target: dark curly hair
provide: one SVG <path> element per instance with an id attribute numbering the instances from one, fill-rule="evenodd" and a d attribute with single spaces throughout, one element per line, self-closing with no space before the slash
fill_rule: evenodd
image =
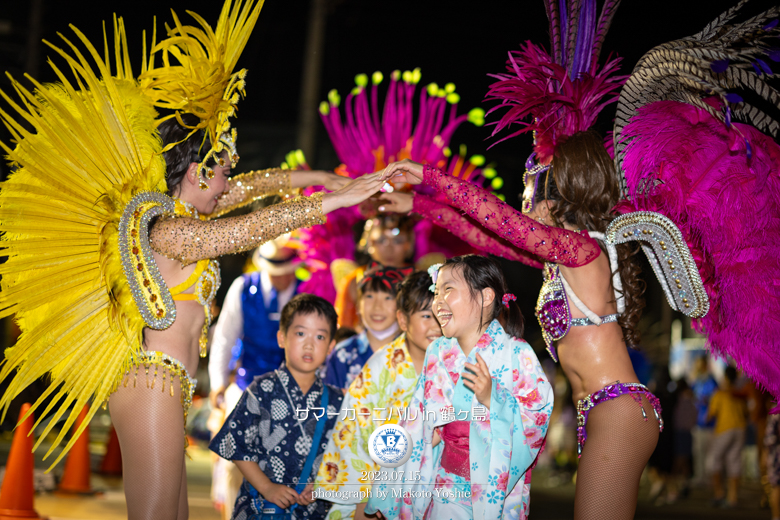
<path id="1" fill-rule="evenodd" d="M 198 130 L 191 136 L 187 138 L 191 129 L 181 125 L 174 117 L 160 124 L 158 130 L 164 146 L 173 143 L 180 142 L 177 145 L 163 154 L 166 164 L 166 172 L 167 194 L 172 195 L 177 195 L 182 181 L 191 163 L 200 163 L 203 157 L 212 147 L 209 139 L 202 130 Z M 184 114 L 181 119 L 188 127 L 195 127 L 201 121 L 198 117 L 191 114 Z M 211 158 L 205 166 L 213 167 L 217 163 Z"/>
<path id="2" fill-rule="evenodd" d="M 554 222 L 561 227 L 564 222 L 586 230 L 604 232 L 616 215 L 611 211 L 619 200 L 619 176 L 599 136 L 593 131 L 576 133 L 557 148 L 552 161 L 552 167 L 537 185 L 536 201 L 549 200 L 557 203 L 549 209 Z M 641 268 L 635 256 L 640 249 L 639 245 L 621 244 L 617 246 L 619 271 L 621 278 L 626 306 L 625 311 L 617 320 L 623 330 L 624 340 L 629 347 L 636 347 L 639 342 L 638 322 L 645 304 L 643 296 L 646 287 L 644 281 L 640 278 Z"/>

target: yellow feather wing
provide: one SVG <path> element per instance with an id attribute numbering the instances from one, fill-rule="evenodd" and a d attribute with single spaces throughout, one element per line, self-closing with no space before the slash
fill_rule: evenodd
<path id="1" fill-rule="evenodd" d="M 43 396 L 32 406 L 31 413 L 48 397 L 54 397 L 38 421 L 54 409 L 54 416 L 35 447 L 70 408 L 63 427 L 47 457 L 62 440 L 85 403 L 104 403 L 139 350 L 144 322 L 136 308 L 120 260 L 117 233 L 121 213 L 133 195 L 143 190 L 165 192 L 165 165 L 160 153 L 162 146 L 155 128 L 158 113 L 137 82 L 132 79 L 122 22 L 115 20 L 115 73 L 112 77 L 107 47 L 103 58 L 78 30 L 73 28 L 81 47 L 63 37 L 67 51 L 50 45 L 66 61 L 72 79 L 50 61 L 60 83 L 42 85 L 33 80 L 34 92 L 11 80 L 17 96 L 0 93 L 12 109 L 8 112 L 0 110 L 0 117 L 17 143 L 15 148 L 0 142 L 12 165 L 13 173 L 0 187 L 0 247 L 9 260 L 0 266 L 0 317 L 15 315 L 23 331 L 16 346 L 6 350 L 0 380 L 12 379 L 0 402 L 4 415 L 11 401 L 30 383 L 48 374 L 52 382 Z M 76 440 L 75 434 L 52 465 L 57 463 Z M 98 407 L 91 406 L 89 420 Z"/>

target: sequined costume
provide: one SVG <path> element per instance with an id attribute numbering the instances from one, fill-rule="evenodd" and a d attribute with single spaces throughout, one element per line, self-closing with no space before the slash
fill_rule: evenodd
<path id="1" fill-rule="evenodd" d="M 547 226 L 525 215 L 535 210 L 537 193 L 544 193 L 547 199 L 576 202 L 550 192 L 554 172 L 556 151 L 571 138 L 588 131 L 604 107 L 617 100 L 619 90 L 627 77 L 616 75 L 620 59 L 609 59 L 603 66 L 599 64 L 599 55 L 607 30 L 619 2 L 605 2 L 599 16 L 596 0 L 561 2 L 546 0 L 545 5 L 550 25 L 550 51 L 530 42 L 524 43 L 519 51 L 510 51 L 505 72 L 495 75 L 487 97 L 500 103 L 490 111 L 502 113 L 495 125 L 493 135 L 508 129 L 511 133 L 503 139 L 526 133 L 534 133 L 534 152 L 526 163 L 522 213 L 513 209 L 496 198 L 426 165 L 422 182 L 448 198 L 447 203 L 463 214 L 459 220 L 448 216 L 446 220 L 456 234 L 479 240 L 484 231 L 475 231 L 474 226 L 482 227 L 511 248 L 498 248 L 495 254 L 543 269 L 544 283 L 537 302 L 536 311 L 549 353 L 557 360 L 556 343 L 571 333 L 571 327 L 594 327 L 617 321 L 623 311 L 620 276 L 612 238 L 603 232 L 606 227 L 601 213 L 593 218 L 603 226 L 596 232 L 567 230 L 562 227 Z M 621 503 L 612 512 L 612 519 L 633 517 L 640 474 L 657 441 L 659 425 L 654 416 L 643 421 L 629 405 L 634 402 L 626 397 L 600 401 L 587 425 L 590 441 L 583 451 L 575 499 L 575 519 L 598 519 L 609 501 Z M 614 290 L 617 312 L 601 316 L 591 311 L 572 290 L 562 272 L 586 266 L 598 258 L 602 251 L 608 254 L 610 268 L 603 280 Z M 436 222 L 436 213 L 426 200 L 415 197 L 413 210 Z M 633 372 L 627 357 L 616 361 L 615 370 Z M 609 476 L 618 478 L 620 482 L 609 490 L 599 483 Z M 588 167 L 568 169 L 568 175 L 588 175 Z M 617 192 L 616 177 L 613 186 L 601 186 L 605 197 Z M 572 317 L 570 305 L 576 307 L 585 317 Z M 625 348 L 621 343 L 604 345 L 607 350 Z M 646 395 L 641 404 L 653 413 Z M 570 352 L 579 346 L 569 338 Z M 588 213 L 589 208 L 578 208 L 571 211 Z M 594 395 L 608 391 L 608 387 L 597 390 Z"/>
<path id="2" fill-rule="evenodd" d="M 48 398 L 53 415 L 36 447 L 67 412 L 65 423 L 47 455 L 60 444 L 82 407 L 90 401 L 102 405 L 120 385 L 132 379 L 135 388 L 141 370 L 164 391 L 166 377 L 180 394 L 185 415 L 194 384 L 181 363 L 166 354 L 144 350 L 144 329 L 165 330 L 177 319 L 176 301 L 194 300 L 204 307 L 204 335 L 210 320 L 210 305 L 219 284 L 218 256 L 247 250 L 299 226 L 322 223 L 321 196 L 299 197 L 242 217 L 208 220 L 260 197 L 290 193 L 289 174 L 280 170 L 252 172 L 232 178 L 212 215 L 204 218 L 186 204 L 168 197 L 163 156 L 177 142 L 163 146 L 156 128 L 163 121 L 193 109 L 201 121 L 191 132 L 202 129 L 212 146 L 205 150 L 197 174 L 202 188 L 214 174 L 207 161 L 224 162 L 224 153 L 236 164 L 235 134 L 228 121 L 245 86 L 245 71 L 232 72 L 259 14 L 263 2 L 227 0 L 213 30 L 200 18 L 195 19 L 206 31 L 182 25 L 178 18 L 165 39 L 154 44 L 137 77 L 131 69 L 123 20 L 114 21 L 116 62 L 110 63 L 76 30 L 77 41 L 87 52 L 62 37 L 72 54 L 50 45 L 66 63 L 74 80 L 59 72 L 60 84 L 34 84 L 35 92 L 13 82 L 20 102 L 2 93 L 17 114 L 0 113 L 15 139 L 15 147 L 1 143 L 15 169 L 0 190 L 0 227 L 6 263 L 2 267 L 1 316 L 15 315 L 23 332 L 15 346 L 6 350 L 0 380 L 10 380 L 0 403 L 4 410 L 27 385 L 49 373 L 51 388 L 33 405 L 31 413 Z M 192 276 L 177 287 L 168 288 L 154 260 L 154 251 L 186 265 L 197 263 Z M 54 465 L 65 455 L 99 407 L 91 405 L 87 418 L 56 458 Z M 205 355 L 205 335 L 199 343 Z M 32 131 L 15 119 L 25 120 Z"/>
<path id="3" fill-rule="evenodd" d="M 407 417 L 399 422 L 412 435 L 412 457 L 396 470 L 405 476 L 397 481 L 375 481 L 366 509 L 366 515 L 379 510 L 386 519 L 458 518 L 481 518 L 497 520 L 503 518 L 528 518 L 532 466 L 545 441 L 553 397 L 552 388 L 532 348 L 525 341 L 509 336 L 495 319 L 466 357 L 455 338 L 439 338 L 428 347 L 423 370 L 407 410 Z M 477 401 L 475 394 L 464 386 L 461 375 L 466 362 L 475 363 L 477 352 L 485 360 L 493 379 L 489 411 Z M 434 428 L 446 425 L 448 429 L 442 433 L 443 443 L 432 446 Z M 450 458 L 445 453 L 454 448 L 457 452 Z"/>
<path id="4" fill-rule="evenodd" d="M 661 430 L 663 429 L 663 421 L 661 417 L 661 411 L 660 401 L 644 385 L 637 383 L 622 383 L 618 382 L 606 386 L 600 390 L 587 396 L 577 402 L 577 423 L 578 455 L 581 455 L 587 439 L 587 431 L 586 427 L 587 423 L 588 415 L 591 409 L 600 403 L 614 399 L 623 395 L 630 395 L 638 404 L 645 421 L 648 421 L 647 415 L 642 402 L 642 395 L 651 403 L 657 421 Z"/>

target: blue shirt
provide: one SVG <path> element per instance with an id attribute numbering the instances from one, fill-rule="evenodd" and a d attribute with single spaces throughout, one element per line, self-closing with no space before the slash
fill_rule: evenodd
<path id="1" fill-rule="evenodd" d="M 710 428 L 714 427 L 714 419 L 708 421 L 707 417 L 709 401 L 714 392 L 719 389 L 717 383 L 711 375 L 707 375 L 697 379 L 692 386 L 693 392 L 696 398 L 697 418 L 697 426 L 705 428 Z"/>

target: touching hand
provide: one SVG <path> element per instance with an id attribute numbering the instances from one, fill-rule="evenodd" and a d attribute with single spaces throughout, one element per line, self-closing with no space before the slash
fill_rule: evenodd
<path id="1" fill-rule="evenodd" d="M 309 483 L 299 495 L 297 503 L 301 506 L 306 506 L 312 503 L 315 499 L 313 495 L 313 483 Z"/>
<path id="2" fill-rule="evenodd" d="M 372 173 L 352 180 L 335 192 L 324 194 L 322 200 L 322 213 L 326 214 L 340 208 L 353 206 L 362 202 L 381 189 L 385 182 L 382 178 L 382 173 Z"/>
<path id="3" fill-rule="evenodd" d="M 404 160 L 392 163 L 387 166 L 382 174 L 385 181 L 401 182 L 405 182 L 413 185 L 417 185 L 422 183 L 424 175 L 424 166 L 405 158 Z"/>
<path id="4" fill-rule="evenodd" d="M 412 211 L 414 195 L 412 193 L 404 192 L 391 192 L 381 194 L 379 201 L 386 201 L 385 203 L 379 206 L 378 210 L 382 212 L 394 212 L 404 214 L 406 214 Z"/>
<path id="5" fill-rule="evenodd" d="M 464 381 L 464 386 L 473 391 L 478 401 L 489 410 L 490 406 L 492 387 L 492 379 L 488 366 L 478 352 L 476 355 L 476 364 L 465 363 L 464 368 L 466 369 L 461 375 Z"/>
<path id="6" fill-rule="evenodd" d="M 322 172 L 322 184 L 324 187 L 326 189 L 333 192 L 338 190 L 347 185 L 351 180 L 350 178 L 332 173 L 326 172 Z"/>
<path id="7" fill-rule="evenodd" d="M 286 509 L 298 502 L 299 496 L 295 491 L 295 490 L 287 486 L 280 484 L 274 484 L 272 483 L 264 490 L 263 497 L 267 500 L 282 508 Z"/>

